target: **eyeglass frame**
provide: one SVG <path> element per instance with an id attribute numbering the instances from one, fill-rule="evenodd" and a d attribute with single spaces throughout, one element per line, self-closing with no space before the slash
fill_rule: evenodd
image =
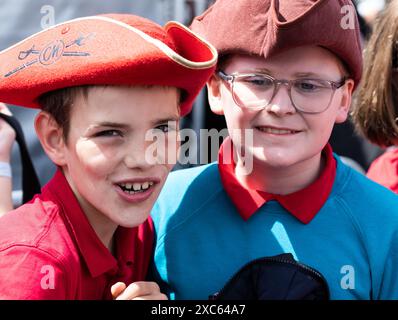
<path id="1" fill-rule="evenodd" d="M 247 73 L 241 74 L 237 73 L 227 74 L 221 70 L 217 70 L 216 73 L 221 79 L 231 84 L 232 92 L 232 97 L 237 106 L 238 106 L 242 109 L 251 110 L 260 110 L 264 109 L 269 106 L 276 95 L 279 89 L 281 84 L 287 85 L 288 92 L 290 100 L 292 104 L 296 111 L 301 113 L 308 114 L 319 114 L 325 112 L 329 108 L 334 96 L 336 90 L 344 86 L 346 82 L 349 78 L 345 76 L 339 81 L 326 80 L 322 79 L 310 78 L 292 79 L 294 80 L 277 79 L 267 74 L 261 73 Z M 333 91 L 329 102 L 327 106 L 321 111 L 312 112 L 308 111 L 304 111 L 297 107 L 293 101 L 291 94 L 291 88 L 293 83 L 298 80 L 309 80 L 318 81 L 320 80 L 330 84 Z M 274 86 L 274 90 L 272 96 L 270 100 L 266 105 L 259 107 L 249 107 L 243 106 L 237 101 L 236 101 L 233 88 L 235 79 L 243 77 L 253 76 L 257 76 L 260 75 L 270 79 Z"/>

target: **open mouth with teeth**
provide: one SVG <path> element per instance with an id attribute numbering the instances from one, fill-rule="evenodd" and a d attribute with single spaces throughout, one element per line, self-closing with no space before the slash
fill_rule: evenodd
<path id="1" fill-rule="evenodd" d="M 278 129 L 267 127 L 256 127 L 256 129 L 262 132 L 271 134 L 282 135 L 286 135 L 299 133 L 300 131 L 284 129 Z"/>
<path id="2" fill-rule="evenodd" d="M 118 184 L 118 185 L 122 191 L 128 194 L 133 194 L 142 193 L 150 189 L 154 184 L 154 182 L 150 181 L 146 182 L 140 183 L 124 183 Z"/>

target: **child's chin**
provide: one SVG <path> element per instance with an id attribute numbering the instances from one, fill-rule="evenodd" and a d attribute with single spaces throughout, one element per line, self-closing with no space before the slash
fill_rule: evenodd
<path id="1" fill-rule="evenodd" d="M 115 225 L 127 228 L 135 227 L 141 224 L 146 221 L 150 214 L 150 209 L 144 208 L 136 208 L 132 207 L 126 208 L 115 206 L 111 209 L 110 207 L 106 212 L 101 213 L 105 216 Z"/>
<path id="2" fill-rule="evenodd" d="M 139 217 L 134 216 L 134 219 L 118 219 L 115 221 L 114 222 L 119 226 L 127 228 L 132 228 L 137 226 L 145 222 L 149 216 L 149 213 Z"/>
<path id="3" fill-rule="evenodd" d="M 255 153 L 254 157 L 256 162 L 263 165 L 268 167 L 279 168 L 283 168 L 288 167 L 294 164 L 294 160 L 283 154 L 276 155 L 274 154 L 264 154 L 256 155 Z"/>

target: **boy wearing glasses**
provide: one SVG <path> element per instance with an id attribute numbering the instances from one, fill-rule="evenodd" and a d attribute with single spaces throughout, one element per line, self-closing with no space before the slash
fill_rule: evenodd
<path id="1" fill-rule="evenodd" d="M 237 0 L 232 7 L 229 0 L 220 0 L 194 21 L 192 28 L 213 44 L 221 54 L 217 71 L 208 82 L 209 101 L 212 111 L 225 117 L 230 136 L 220 148 L 218 162 L 196 168 L 175 172 L 169 177 L 152 213 L 157 237 L 154 261 L 155 273 L 164 284 L 164 289 L 172 299 L 206 299 L 221 289 L 237 270 L 254 259 L 291 252 L 295 259 L 318 270 L 326 278 L 332 299 L 398 299 L 398 293 L 398 198 L 391 192 L 344 165 L 332 151 L 328 141 L 334 124 L 344 122 L 347 118 L 353 92 L 361 77 L 362 63 L 359 30 L 355 11 L 350 0 L 279 0 Z M 246 162 L 252 158 L 251 170 L 247 170 Z"/>

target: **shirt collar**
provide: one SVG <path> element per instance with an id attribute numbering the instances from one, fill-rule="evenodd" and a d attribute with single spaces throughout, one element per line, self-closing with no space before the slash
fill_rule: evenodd
<path id="1" fill-rule="evenodd" d="M 223 186 L 226 192 L 236 207 L 239 213 L 244 220 L 248 220 L 265 202 L 272 200 L 276 200 L 283 207 L 300 221 L 305 224 L 309 223 L 319 211 L 327 200 L 332 190 L 336 174 L 336 164 L 330 144 L 326 145 L 322 152 L 326 160 L 326 164 L 324 169 L 320 176 L 309 186 L 296 192 L 286 195 L 277 195 L 255 190 L 247 189 L 239 182 L 235 175 L 235 164 L 230 161 L 224 161 L 222 160 L 234 158 L 230 155 L 224 155 L 225 150 L 234 150 L 231 146 L 226 147 L 227 144 L 232 144 L 231 138 L 227 138 L 223 143 L 219 151 L 218 160 L 218 166 Z"/>
<path id="2" fill-rule="evenodd" d="M 43 189 L 42 193 L 52 200 L 54 199 L 61 208 L 60 212 L 71 235 L 75 239 L 76 243 L 92 277 L 96 277 L 109 271 L 116 272 L 118 267 L 118 262 L 132 262 L 134 255 L 133 250 L 130 250 L 137 232 L 137 228 L 128 228 L 118 227 L 115 233 L 115 244 L 117 260 L 103 244 L 92 227 L 77 200 L 65 177 L 59 168 L 53 178 Z"/>

